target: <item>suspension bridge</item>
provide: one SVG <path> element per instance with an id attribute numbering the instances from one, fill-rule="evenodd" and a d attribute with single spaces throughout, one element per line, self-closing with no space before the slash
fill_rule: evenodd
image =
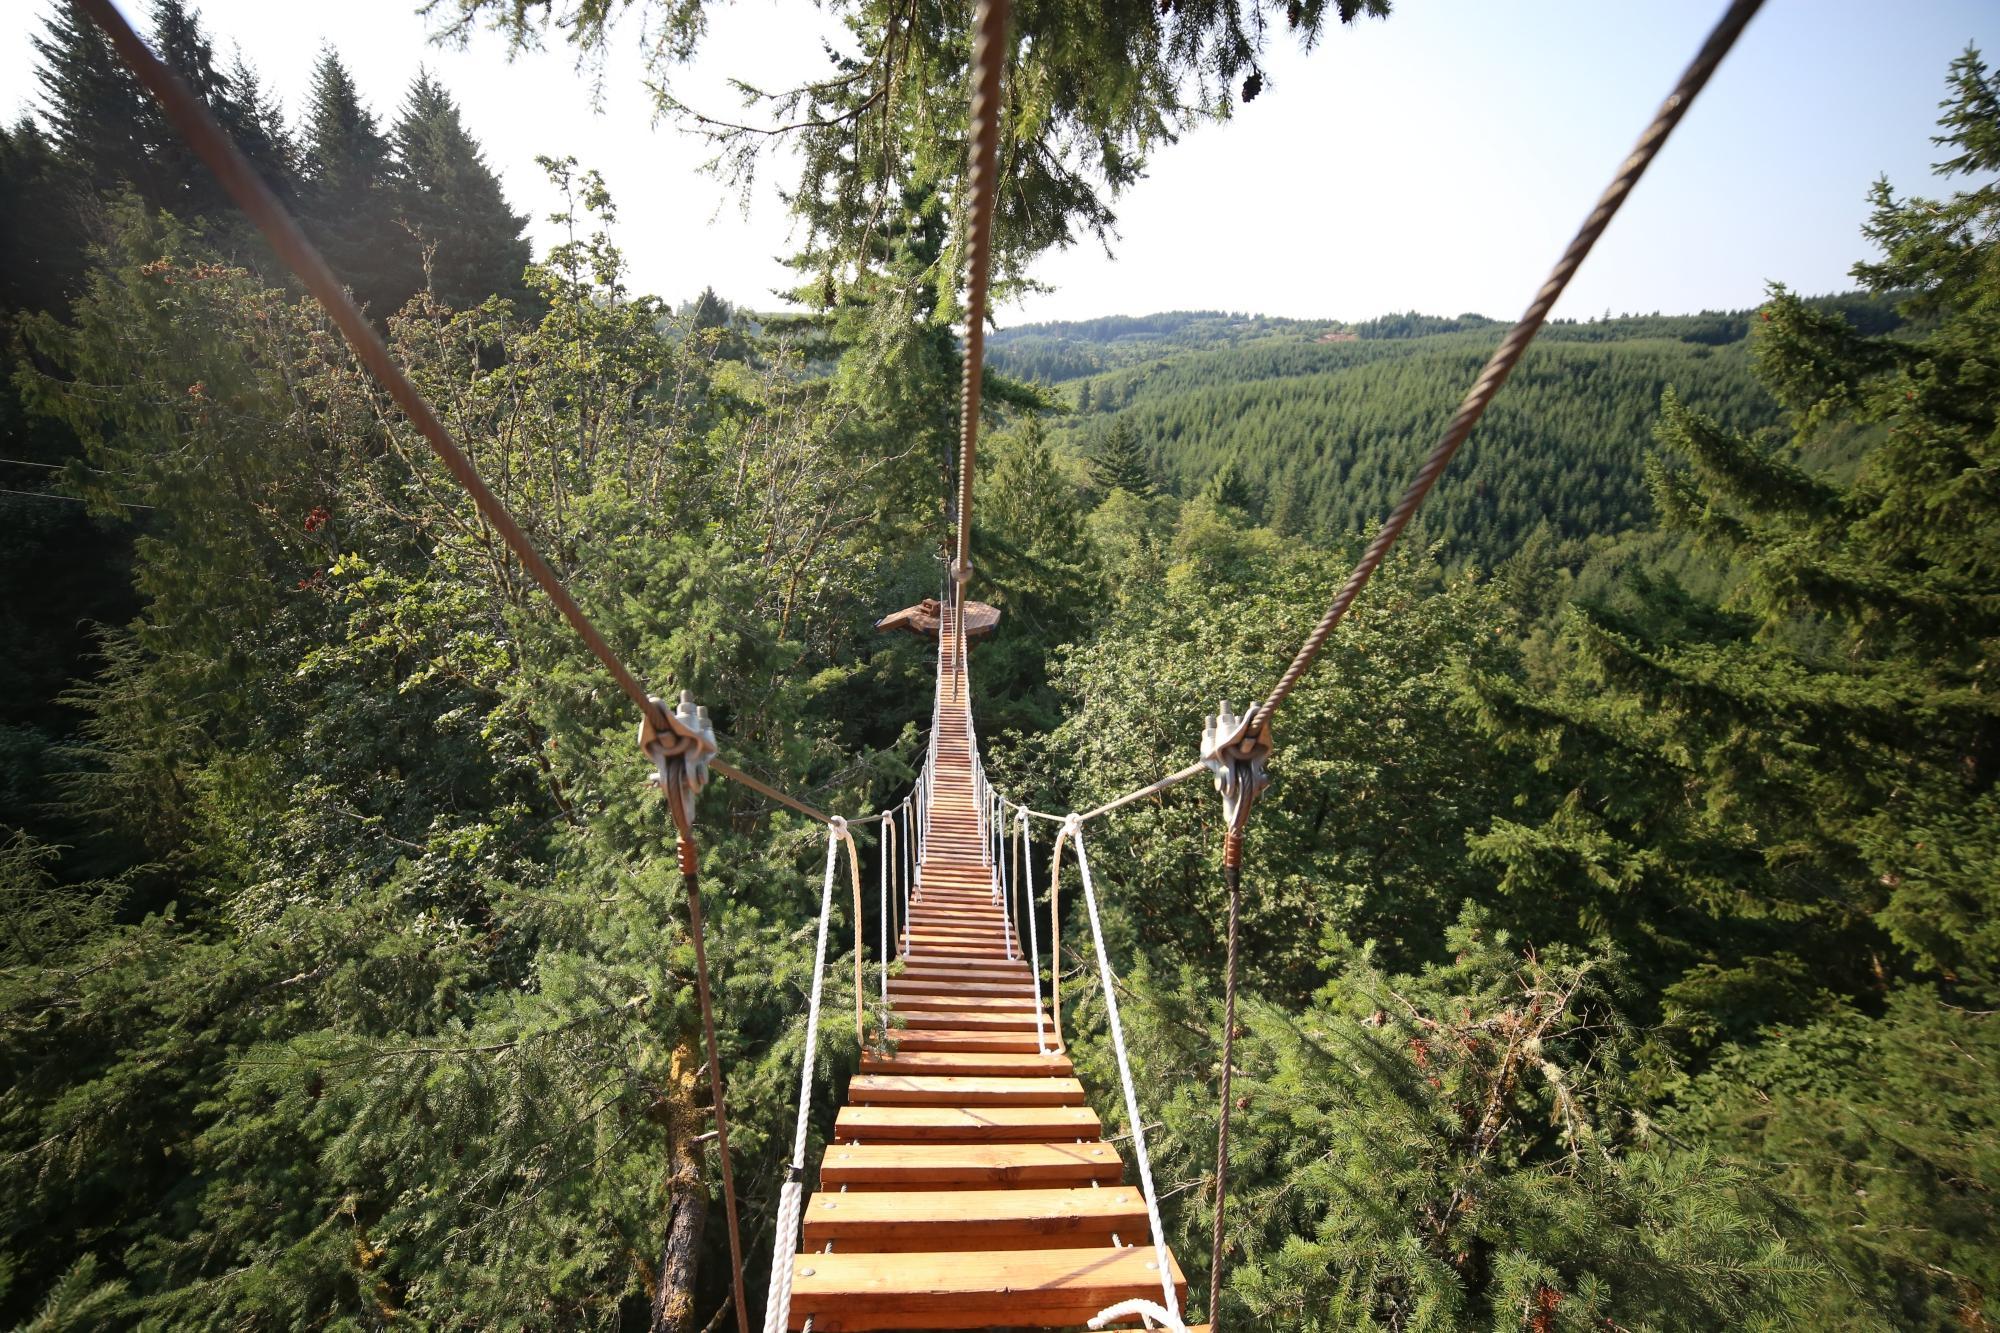
<path id="1" fill-rule="evenodd" d="M 1009 804 L 986 783 L 970 709 L 967 646 L 955 608 L 943 612 L 931 745 L 916 795 L 883 820 L 881 989 L 894 1025 L 865 1049 L 795 1230 L 781 1219 L 778 1264 L 794 1234 L 799 1248 L 774 1274 L 769 1310 L 788 1308 L 788 1327 L 825 1330 L 1077 1325 L 1135 1299 L 1178 1309 L 1186 1281 L 1156 1231 L 1150 1185 L 1125 1185 L 1128 1164 L 1086 1099 L 1042 990 L 1025 810 L 1008 831 Z M 823 914 L 832 908 L 836 830 L 831 836 Z M 804 1144 L 807 1103 L 802 1092 L 798 1144 Z M 896 856 L 897 829 L 906 830 L 905 857 Z M 1143 1136 L 1136 1124 L 1131 1142 L 1143 1153 Z"/>
<path id="2" fill-rule="evenodd" d="M 966 329 L 950 587 L 940 601 L 938 663 L 928 755 L 914 791 L 894 808 L 850 822 L 881 824 L 879 984 L 889 1027 L 865 1031 L 861 940 L 854 944 L 855 1022 L 865 1050 L 808 1193 L 811 1098 L 836 876 L 844 849 L 858 931 L 863 876 L 849 823 L 724 762 L 703 711 L 687 699 L 677 710 L 650 694 L 597 629 L 401 368 L 331 269 L 203 103 L 140 38 L 111 0 L 77 0 L 277 255 L 315 298 L 499 536 L 640 713 L 640 742 L 672 815 L 688 904 L 732 1266 L 730 1299 L 739 1333 L 750 1329 L 723 1073 L 717 1054 L 695 847 L 694 795 L 717 774 L 827 826 L 828 837 L 794 1139 L 778 1215 L 764 1332 L 1142 1325 L 1208 1333 L 1183 1321 L 1186 1280 L 1166 1241 L 1084 838 L 1084 824 L 1207 772 L 1224 800 L 1227 965 L 1219 1036 L 1218 1143 L 1213 1177 L 1207 1315 L 1214 1322 L 1222 1284 L 1243 845 L 1248 815 L 1263 785 L 1273 716 L 1301 680 L 1504 384 L 1578 269 L 1762 2 L 1733 0 L 1470 389 L 1317 624 L 1267 695 L 1240 720 L 1225 705 L 1207 720 L 1193 764 L 1087 812 L 1052 817 L 1007 800 L 986 778 L 971 710 L 965 614 L 987 306 L 1009 0 L 976 0 L 970 68 Z M 1067 1055 L 1061 1024 L 1060 869 L 1065 844 L 1073 850 L 1120 1087 L 1125 1133 L 1109 1137 Z M 1035 819 L 1056 823 L 1048 887 L 1049 967 L 1043 969 L 1030 828 Z"/>

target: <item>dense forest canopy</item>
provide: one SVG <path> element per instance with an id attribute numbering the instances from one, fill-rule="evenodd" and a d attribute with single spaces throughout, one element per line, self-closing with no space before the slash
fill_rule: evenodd
<path id="1" fill-rule="evenodd" d="M 1854 294 L 1807 300 L 1776 287 L 1755 309 L 1554 323 L 1279 722 L 1273 786 L 1250 827 L 1230 1229 L 1211 1255 L 1221 954 L 1218 802 L 1191 783 L 1092 826 L 1092 856 L 1174 1252 L 1192 1276 L 1222 1264 L 1222 1322 L 1268 1329 L 1985 1329 L 2000 1321 L 2000 805 L 1993 675 L 2000 636 L 2000 80 L 1970 51 L 1949 70 L 1934 195 L 1877 183 Z M 0 136 L 1 430 L 0 822 L 0 1327 L 702 1328 L 724 1318 L 729 1281 L 689 937 L 666 817 L 640 778 L 624 703 L 383 394 L 230 210 L 78 10 L 53 5 L 37 45 L 42 103 Z M 695 692 L 744 766 L 837 811 L 899 800 L 922 760 L 933 667 L 928 645 L 869 623 L 936 590 L 961 352 L 951 329 L 964 14 L 853 7 L 859 77 L 802 91 L 793 107 L 878 120 L 863 143 L 919 145 L 894 172 L 805 152 L 799 307 L 753 320 L 714 292 L 631 291 L 608 192 L 584 162 L 548 157 L 565 242 L 537 255 L 446 87 L 427 75 L 379 114 L 330 50 L 305 89 L 271 90 L 178 0 L 155 0 L 149 34 L 296 211 L 509 506 L 641 677 Z M 1005 615 L 971 659 L 976 709 L 995 778 L 1041 810 L 1084 808 L 1186 762 L 1206 710 L 1267 688 L 1499 332 L 1479 314 L 1305 322 L 1187 311 L 998 331 L 975 513 L 981 596 Z M 1010 263 L 1101 224 L 1141 153 L 1256 84 L 1265 27 L 1305 38 L 1387 6 L 1115 6 L 1076 28 L 1025 9 L 1013 75 L 1046 115 L 1017 132 Z M 761 1292 L 798 1083 L 821 831 L 736 785 L 713 784 L 697 810 L 752 1292 Z M 1063 883 L 1066 1036 L 1108 1127 L 1124 1118 L 1074 879 Z M 622 7 L 462 3 L 432 14 L 605 44 Z M 823 1027 L 814 1143 L 859 1055 L 851 1028 Z M 701 7 L 652 12 L 662 69 L 693 56 Z M 866 99 L 886 68 L 917 90 L 887 106 Z M 853 1004 L 846 957 L 829 966 L 829 1008 Z M 1092 84 L 1112 52 L 1133 81 Z"/>

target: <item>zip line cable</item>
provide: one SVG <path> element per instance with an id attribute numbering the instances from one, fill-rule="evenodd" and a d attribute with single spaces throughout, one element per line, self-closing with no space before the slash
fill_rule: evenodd
<path id="1" fill-rule="evenodd" d="M 1720 19 L 1553 268 L 1530 305 L 1496 349 L 1409 486 L 1275 686 L 1254 713 L 1241 735 L 1255 737 L 1268 731 L 1273 715 L 1312 666 L 1330 636 L 1408 525 L 1542 327 L 1566 287 L 1725 56 L 1762 5 L 1763 0 L 1735 0 Z"/>
<path id="2" fill-rule="evenodd" d="M 952 574 L 961 591 L 971 578 L 971 533 L 973 486 L 982 400 L 985 335 L 990 277 L 992 227 L 997 194 L 997 163 L 1001 106 L 1001 71 L 1006 58 L 1009 0 L 980 0 L 975 11 L 971 74 L 968 252 L 967 323 L 961 402 L 956 551 Z"/>

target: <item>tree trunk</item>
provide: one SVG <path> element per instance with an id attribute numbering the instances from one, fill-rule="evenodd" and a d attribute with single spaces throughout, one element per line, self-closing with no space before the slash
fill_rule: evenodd
<path id="1" fill-rule="evenodd" d="M 676 1102 L 670 1118 L 673 1128 L 668 1177 L 668 1225 L 659 1278 L 651 1308 L 651 1333 L 693 1333 L 701 1247 L 709 1202 L 697 1135 L 700 1122 L 688 1074 L 695 1066 L 678 1049 L 675 1054 Z"/>

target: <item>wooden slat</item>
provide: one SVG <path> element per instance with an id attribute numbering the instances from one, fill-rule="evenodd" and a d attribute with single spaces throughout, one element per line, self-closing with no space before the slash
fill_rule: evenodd
<path id="1" fill-rule="evenodd" d="M 960 1052 L 910 1049 L 888 1054 L 870 1052 L 862 1054 L 860 1067 L 863 1073 L 962 1076 L 1046 1076 L 1071 1074 L 1074 1070 L 1068 1056 L 979 1050 Z"/>
<path id="2" fill-rule="evenodd" d="M 1036 1007 L 1035 997 L 1024 989 L 1019 995 L 985 996 L 969 996 L 962 994 L 940 995 L 906 995 L 899 1000 L 896 1007 L 902 1010 L 932 1009 L 973 1011 L 984 1010 L 1026 1010 L 1031 1017 Z"/>
<path id="3" fill-rule="evenodd" d="M 958 962 L 946 962 L 942 960 L 927 960 L 920 957 L 910 961 L 891 973 L 892 980 L 1014 981 L 1025 986 L 1034 980 L 1034 974 L 1027 963 L 1019 961 L 988 962 L 984 960 L 970 960 Z"/>
<path id="4" fill-rule="evenodd" d="M 997 1143 L 1099 1138 L 1102 1127 L 1095 1111 L 1087 1106 L 851 1106 L 842 1107 L 836 1119 L 835 1138 L 839 1141 L 948 1141 Z"/>
<path id="5" fill-rule="evenodd" d="M 1031 1007 L 1018 1010 L 921 1010 L 900 1012 L 897 1017 L 904 1027 L 891 1030 L 892 1039 L 897 1031 L 944 1028 L 948 1029 L 1023 1030 L 1032 1032 L 1036 1028 L 1035 1013 Z M 1053 1043 L 1054 1028 L 1045 1009 L 1042 1014 L 1045 1033 Z"/>
<path id="6" fill-rule="evenodd" d="M 1118 1249 L 1078 1248 L 972 1253 L 800 1254 L 795 1261 L 790 1326 L 799 1330 L 810 1316 L 820 1333 L 853 1333 L 857 1330 L 936 1329 L 1081 1325 L 1103 1308 L 1135 1296 L 1159 1300 L 1162 1288 L 1151 1246 Z M 1185 1291 L 1185 1281 L 1176 1264 L 1171 1276 L 1177 1290 Z"/>
<path id="7" fill-rule="evenodd" d="M 1123 1164 L 1115 1148 L 1100 1139 L 1077 1143 L 1013 1143 L 832 1144 L 824 1154 L 819 1175 L 824 1188 L 868 1184 L 893 1185 L 905 1188 L 950 1185 L 985 1185 L 1086 1184 L 1090 1181 L 1115 1182 L 1123 1175 Z"/>
<path id="8" fill-rule="evenodd" d="M 1075 1235 L 1146 1235 L 1149 1224 L 1142 1194 L 1133 1187 L 1025 1188 L 1016 1189 L 813 1194 L 804 1211 L 804 1249 L 817 1250 L 832 1241 L 841 1253 L 901 1240 L 927 1242 L 936 1249 L 970 1247 L 1008 1237 L 1032 1237 L 1044 1245 L 1067 1245 Z"/>
<path id="9" fill-rule="evenodd" d="M 892 1004 L 899 1002 L 902 996 L 915 995 L 1018 996 L 1033 993 L 1027 979 L 1015 983 L 971 977 L 962 977 L 955 979 L 892 977 L 888 983 Z"/>
<path id="10" fill-rule="evenodd" d="M 849 1102 L 865 1105 L 906 1105 L 960 1107 L 1012 1104 L 1022 1106 L 1068 1106 L 1084 1104 L 1083 1085 L 1073 1077 L 1022 1078 L 996 1077 L 961 1077 L 930 1075 L 861 1075 L 849 1079 Z"/>
<path id="11" fill-rule="evenodd" d="M 889 1037 L 897 1052 L 1002 1052 L 1039 1053 L 1040 1049 L 1031 1023 L 1023 1028 L 1005 1031 L 993 1031 L 973 1029 L 893 1029 Z"/>

